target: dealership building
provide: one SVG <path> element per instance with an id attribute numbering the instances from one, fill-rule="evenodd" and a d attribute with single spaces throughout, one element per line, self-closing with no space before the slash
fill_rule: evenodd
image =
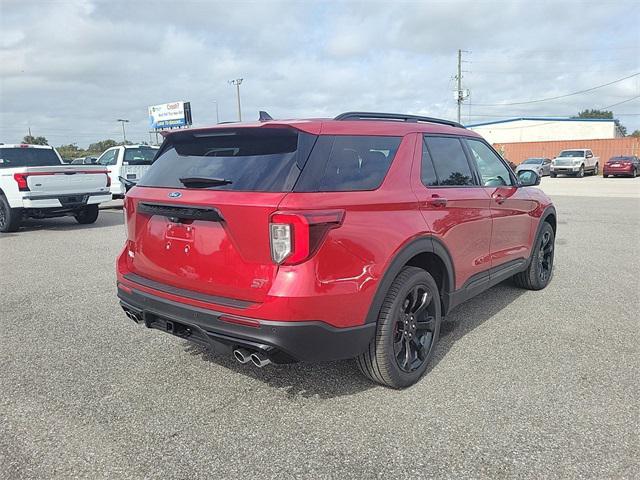
<path id="1" fill-rule="evenodd" d="M 522 117 L 467 125 L 468 128 L 480 134 L 492 144 L 499 143 L 533 142 L 546 141 L 579 140 L 606 139 L 623 137 L 613 119 L 560 118 L 554 117 Z"/>

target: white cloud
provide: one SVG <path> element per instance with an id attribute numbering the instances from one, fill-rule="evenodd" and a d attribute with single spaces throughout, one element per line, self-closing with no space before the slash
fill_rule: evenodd
<path id="1" fill-rule="evenodd" d="M 636 78 L 582 95 L 521 107 L 481 107 L 476 104 L 491 104 L 553 96 L 601 84 L 640 70 L 640 5 L 633 1 L 611 2 L 496 2 L 349 2 L 273 1 L 245 2 L 76 0 L 57 2 L 2 0 L 0 22 L 3 34 L 0 44 L 0 141 L 18 141 L 28 128 L 58 144 L 75 141 L 82 145 L 108 137 L 120 138 L 118 118 L 130 118 L 128 139 L 148 139 L 146 105 L 182 99 L 191 101 L 195 123 L 204 124 L 215 122 L 215 99 L 219 104 L 221 120 L 235 120 L 235 89 L 226 83 L 230 78 L 245 78 L 241 88 L 244 118 L 254 118 L 260 108 L 277 117 L 334 115 L 352 109 L 410 112 L 449 117 L 455 116 L 452 78 L 457 48 L 467 49 L 464 82 L 472 91 L 471 102 L 462 110 L 474 120 L 487 120 L 493 115 L 571 115 L 583 108 L 603 107 L 640 94 L 640 79 Z M 640 113 L 640 100 L 614 107 L 615 114 Z M 640 128 L 640 116 L 619 116 L 631 128 Z"/>

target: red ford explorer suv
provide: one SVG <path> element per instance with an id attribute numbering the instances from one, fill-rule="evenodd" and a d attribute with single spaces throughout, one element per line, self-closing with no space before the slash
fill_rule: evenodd
<path id="1" fill-rule="evenodd" d="M 519 179 L 486 140 L 455 122 L 419 116 L 353 112 L 332 119 L 276 121 L 271 119 L 253 124 L 225 124 L 207 128 L 169 132 L 150 169 L 125 198 L 127 241 L 117 261 L 118 296 L 127 316 L 137 322 L 233 355 L 238 361 L 263 366 L 271 362 L 316 361 L 356 358 L 361 371 L 372 380 L 398 389 L 415 383 L 425 371 L 438 338 L 442 317 L 458 304 L 511 277 L 523 288 L 537 290 L 546 287 L 552 275 L 556 214 L 550 200 L 536 187 L 540 179 L 534 171 L 523 171 Z"/>

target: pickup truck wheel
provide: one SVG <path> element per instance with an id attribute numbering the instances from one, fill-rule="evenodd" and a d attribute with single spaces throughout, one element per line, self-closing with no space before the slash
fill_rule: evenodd
<path id="1" fill-rule="evenodd" d="M 594 168 L 593 175 L 596 176 L 599 174 L 599 165 L 597 162 Z"/>
<path id="2" fill-rule="evenodd" d="M 77 222 L 81 224 L 90 224 L 95 223 L 98 217 L 99 211 L 98 205 L 96 204 L 94 205 L 90 205 L 86 206 L 75 215 Z"/>
<path id="3" fill-rule="evenodd" d="M 366 377 L 380 384 L 398 389 L 407 387 L 415 383 L 424 373 L 432 356 L 438 338 L 441 320 L 441 304 L 437 285 L 432 276 L 423 269 L 415 267 L 405 267 L 400 272 L 388 290 L 378 318 L 376 333 L 367 350 L 357 358 L 358 367 Z"/>
<path id="4" fill-rule="evenodd" d="M 522 288 L 533 290 L 540 290 L 546 287 L 550 281 L 553 267 L 555 241 L 555 237 L 553 229 L 549 223 L 544 222 L 537 238 L 528 268 L 524 271 L 515 275 L 513 278 L 516 285 Z"/>
<path id="5" fill-rule="evenodd" d="M 576 175 L 579 178 L 583 178 L 584 176 L 584 165 L 581 165 L 580 169 Z"/>
<path id="6" fill-rule="evenodd" d="M 550 172 L 550 177 L 552 178 L 556 178 L 557 176 L 558 175 L 554 172 Z"/>
<path id="7" fill-rule="evenodd" d="M 10 207 L 6 198 L 0 194 L 0 232 L 8 233 L 17 231 L 21 225 L 22 215 L 21 209 L 15 209 Z"/>

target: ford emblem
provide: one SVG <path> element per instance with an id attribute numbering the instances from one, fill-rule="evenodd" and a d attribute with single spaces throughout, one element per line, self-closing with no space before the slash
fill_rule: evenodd
<path id="1" fill-rule="evenodd" d="M 176 191 L 177 192 L 172 192 L 167 195 L 171 198 L 178 198 L 182 196 L 182 194 L 181 193 Z"/>

